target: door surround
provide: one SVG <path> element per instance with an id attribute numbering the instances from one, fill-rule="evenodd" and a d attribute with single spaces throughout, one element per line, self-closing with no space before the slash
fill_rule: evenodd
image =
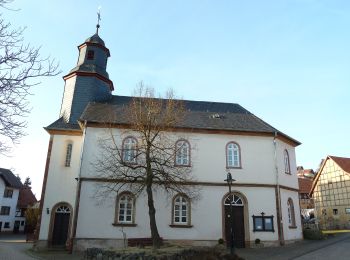
<path id="1" fill-rule="evenodd" d="M 227 192 L 223 197 L 221 202 L 222 214 L 222 238 L 225 238 L 225 199 L 230 195 L 235 195 L 239 197 L 240 197 L 243 202 L 243 211 L 244 223 L 245 247 L 250 247 L 250 239 L 249 224 L 248 205 L 248 201 L 245 195 L 244 196 L 241 192 L 234 190 L 231 193 Z"/>
<path id="2" fill-rule="evenodd" d="M 51 210 L 50 221 L 49 231 L 48 238 L 48 246 L 51 247 L 52 247 L 53 233 L 55 221 L 56 211 L 59 207 L 64 206 L 68 207 L 70 211 L 69 221 L 67 235 L 67 240 L 69 240 L 71 232 L 72 219 L 73 213 L 73 209 L 71 205 L 69 203 L 65 202 L 59 202 L 53 206 Z"/>

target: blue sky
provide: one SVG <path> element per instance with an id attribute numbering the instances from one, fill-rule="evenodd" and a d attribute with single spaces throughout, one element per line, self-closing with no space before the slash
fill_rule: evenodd
<path id="1" fill-rule="evenodd" d="M 350 157 L 350 123 L 349 119 L 350 105 L 350 1 L 329 1 L 315 0 L 241 1 L 235 0 L 207 1 L 203 0 L 151 1 L 142 0 L 114 1 L 77 0 L 73 1 L 15 0 L 11 7 L 19 11 L 2 10 L 4 18 L 16 26 L 26 26 L 25 41 L 41 48 L 42 56 L 49 55 L 59 61 L 62 72 L 59 76 L 42 80 L 42 84 L 34 88 L 30 100 L 32 111 L 28 118 L 28 134 L 15 149 L 11 158 L 0 157 L 1 167 L 11 168 L 23 178 L 30 175 L 34 192 L 40 198 L 49 135 L 42 128 L 58 118 L 64 86 L 63 76 L 76 65 L 78 54 L 77 46 L 95 32 L 97 7 L 101 6 L 102 19 L 100 33 L 111 53 L 108 63 L 108 71 L 115 86 L 114 94 L 131 95 L 138 82 L 143 81 L 160 92 L 172 87 L 178 96 L 188 99 L 238 103 L 279 130 L 302 142 L 296 150 L 297 164 L 316 169 L 321 159 L 328 155 Z"/>

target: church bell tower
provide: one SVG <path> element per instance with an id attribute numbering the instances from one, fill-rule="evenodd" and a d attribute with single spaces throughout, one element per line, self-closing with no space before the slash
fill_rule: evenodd
<path id="1" fill-rule="evenodd" d="M 112 96 L 112 91 L 114 90 L 113 83 L 109 78 L 109 76 L 106 70 L 107 64 L 107 60 L 110 55 L 109 49 L 105 45 L 104 41 L 100 38 L 98 31 L 100 26 L 98 22 L 96 33 L 85 40 L 85 42 L 78 46 L 79 54 L 77 65 L 65 76 L 63 78 L 65 82 L 64 93 L 61 108 L 60 115 L 66 123 L 70 123 L 75 124 L 80 117 L 88 103 L 93 101 L 100 102 L 108 101 Z"/>

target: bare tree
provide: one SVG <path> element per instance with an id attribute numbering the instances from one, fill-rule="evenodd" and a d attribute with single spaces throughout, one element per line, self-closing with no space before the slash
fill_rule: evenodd
<path id="1" fill-rule="evenodd" d="M 49 58 L 40 58 L 40 48 L 33 47 L 25 43 L 23 37 L 24 28 L 12 28 L 11 24 L 3 20 L 0 13 L 0 154 L 5 154 L 9 152 L 12 145 L 18 143 L 20 138 L 25 135 L 26 122 L 24 118 L 30 111 L 27 98 L 30 93 L 30 89 L 35 85 L 39 84 L 38 78 L 50 76 L 54 76 L 58 74 L 58 64 L 53 60 Z M 0 0 L 0 7 L 8 9 L 6 5 L 13 1 L 7 0 Z"/>
<path id="2" fill-rule="evenodd" d="M 181 122 L 185 115 L 185 109 L 183 101 L 174 99 L 173 91 L 169 91 L 164 99 L 159 98 L 155 98 L 153 89 L 144 87 L 141 83 L 136 95 L 125 109 L 126 114 L 129 122 L 128 129 L 116 131 L 110 126 L 108 137 L 101 139 L 99 144 L 102 152 L 100 157 L 94 165 L 100 177 L 109 180 L 100 185 L 99 191 L 106 195 L 112 191 L 118 192 L 122 189 L 128 189 L 138 195 L 145 191 L 147 196 L 151 234 L 154 248 L 160 248 L 161 241 L 156 222 L 156 211 L 154 203 L 154 190 L 163 190 L 169 195 L 176 193 L 186 194 L 189 198 L 193 199 L 199 195 L 199 190 L 193 186 L 194 178 L 191 173 L 191 168 L 190 164 L 177 166 L 175 163 L 177 156 L 188 156 L 183 154 L 182 143 L 175 146 L 176 141 L 179 137 L 179 133 L 175 132 L 176 128 Z M 127 145 L 122 142 L 123 137 L 133 136 L 135 142 L 130 141 Z"/>

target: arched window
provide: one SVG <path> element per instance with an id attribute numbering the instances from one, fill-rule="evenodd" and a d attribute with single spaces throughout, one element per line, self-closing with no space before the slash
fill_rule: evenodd
<path id="1" fill-rule="evenodd" d="M 293 200 L 290 197 L 287 202 L 288 215 L 288 219 L 289 227 L 295 227 L 296 225 L 295 220 L 295 216 Z"/>
<path id="2" fill-rule="evenodd" d="M 234 194 L 230 194 L 225 198 L 224 205 L 228 205 L 232 204 L 232 206 L 244 206 L 243 201 L 238 195 Z"/>
<path id="3" fill-rule="evenodd" d="M 126 192 L 121 194 L 120 194 L 117 199 L 116 211 L 116 223 L 125 224 L 130 224 L 134 223 L 134 214 L 135 202 L 133 194 L 129 193 L 130 192 Z"/>
<path id="4" fill-rule="evenodd" d="M 184 140 L 178 140 L 175 145 L 176 152 L 175 157 L 175 165 L 184 166 L 189 166 L 190 164 L 190 145 L 188 141 Z"/>
<path id="5" fill-rule="evenodd" d="M 173 204 L 173 224 L 176 225 L 190 225 L 190 201 L 188 197 L 184 195 L 178 195 L 174 197 Z"/>
<path id="6" fill-rule="evenodd" d="M 123 147 L 122 158 L 124 162 L 131 163 L 137 163 L 137 140 L 133 137 L 128 137 L 123 140 Z"/>
<path id="7" fill-rule="evenodd" d="M 65 165 L 65 167 L 69 167 L 71 166 L 71 162 L 72 150 L 73 145 L 72 143 L 68 143 L 66 149 Z"/>
<path id="8" fill-rule="evenodd" d="M 289 174 L 291 173 L 290 170 L 290 164 L 289 155 L 287 150 L 284 150 L 284 161 L 285 173 Z"/>
<path id="9" fill-rule="evenodd" d="M 56 210 L 55 212 L 61 214 L 71 213 L 70 208 L 68 206 L 62 205 L 63 206 L 59 206 Z"/>
<path id="10" fill-rule="evenodd" d="M 226 145 L 226 160 L 227 168 L 239 168 L 241 167 L 240 148 L 238 144 L 234 142 L 231 142 Z"/>

